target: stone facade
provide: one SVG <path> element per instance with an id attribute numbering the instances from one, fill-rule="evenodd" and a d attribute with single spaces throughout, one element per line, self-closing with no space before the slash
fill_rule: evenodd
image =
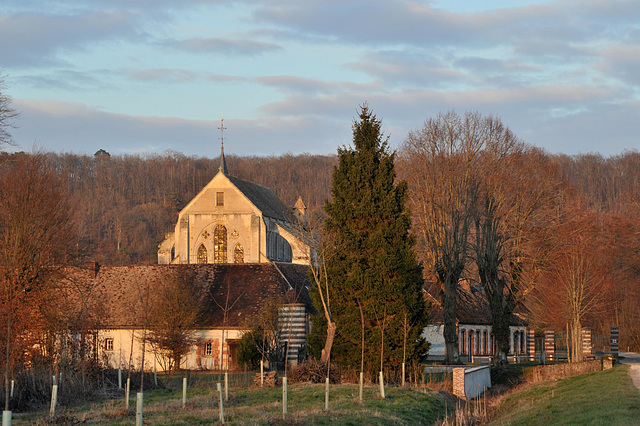
<path id="1" fill-rule="evenodd" d="M 294 208 L 287 208 L 277 196 L 268 188 L 228 175 L 221 169 L 216 175 L 180 213 L 173 233 L 168 234 L 163 242 L 159 245 L 158 256 L 158 264 L 233 263 L 262 263 L 274 261 L 302 264 L 310 264 L 310 248 L 300 233 L 304 225 L 306 208 L 300 199 Z"/>

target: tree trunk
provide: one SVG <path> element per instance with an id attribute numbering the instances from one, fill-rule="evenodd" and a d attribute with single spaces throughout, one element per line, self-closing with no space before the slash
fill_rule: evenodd
<path id="1" fill-rule="evenodd" d="M 458 336 L 456 323 L 457 319 L 456 292 L 457 280 L 454 280 L 449 276 L 445 283 L 445 288 L 443 304 L 444 326 L 443 334 L 445 342 L 445 356 L 444 365 L 453 365 L 460 364 L 460 361 L 458 349 Z"/>
<path id="2" fill-rule="evenodd" d="M 496 292 L 488 293 L 494 295 L 490 301 L 492 314 L 492 333 L 495 339 L 496 345 L 496 351 L 492 363 L 495 366 L 504 366 L 508 364 L 507 355 L 508 357 L 510 346 L 510 321 L 512 310 L 507 300 L 503 300 L 503 297 Z"/>
<path id="3" fill-rule="evenodd" d="M 336 322 L 329 322 L 327 326 L 327 334 L 324 347 L 321 354 L 321 362 L 324 364 L 328 364 L 336 330 Z"/>

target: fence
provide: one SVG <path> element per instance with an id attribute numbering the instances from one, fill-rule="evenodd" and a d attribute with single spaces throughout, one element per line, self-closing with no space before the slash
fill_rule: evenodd
<path id="1" fill-rule="evenodd" d="M 216 383 L 220 382 L 224 382 L 224 372 L 221 374 L 217 372 L 186 371 L 169 375 L 162 375 L 161 379 L 166 388 L 173 389 L 182 389 L 183 378 L 187 376 L 187 383 L 189 388 L 193 388 L 216 389 Z M 246 371 L 242 372 L 228 372 L 228 378 L 229 388 L 233 389 L 240 388 L 246 388 L 253 385 L 253 378 L 258 371 Z"/>

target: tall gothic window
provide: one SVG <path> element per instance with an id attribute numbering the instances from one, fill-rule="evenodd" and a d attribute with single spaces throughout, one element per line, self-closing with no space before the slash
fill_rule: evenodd
<path id="1" fill-rule="evenodd" d="M 207 250 L 203 243 L 198 247 L 197 254 L 197 263 L 202 264 L 206 264 L 208 261 L 207 254 Z"/>
<path id="2" fill-rule="evenodd" d="M 244 251 L 242 245 L 239 243 L 237 243 L 234 249 L 234 263 L 244 263 Z"/>
<path id="3" fill-rule="evenodd" d="M 225 226 L 221 225 L 217 225 L 214 230 L 214 263 L 227 263 L 227 230 Z"/>

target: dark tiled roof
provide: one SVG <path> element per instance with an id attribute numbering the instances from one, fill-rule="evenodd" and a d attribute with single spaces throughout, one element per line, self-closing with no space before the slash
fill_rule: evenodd
<path id="1" fill-rule="evenodd" d="M 144 323 L 144 309 L 147 293 L 150 306 L 158 298 L 157 288 L 167 279 L 180 273 L 187 278 L 188 285 L 192 285 L 203 306 L 200 328 L 210 328 L 223 327 L 225 309 L 227 313 L 226 327 L 249 327 L 251 322 L 270 299 L 279 303 L 305 303 L 308 310 L 312 310 L 311 304 L 308 294 L 309 281 L 306 273 L 307 267 L 303 265 L 262 263 L 258 264 L 159 265 L 139 266 L 102 266 L 93 279 L 106 306 L 105 325 L 110 328 L 127 327 L 142 327 Z"/>
<path id="2" fill-rule="evenodd" d="M 457 315 L 459 324 L 488 325 L 492 325 L 491 313 L 488 301 L 484 292 L 481 287 L 471 285 L 467 282 L 461 282 L 458 288 Z M 434 323 L 443 323 L 441 303 L 431 303 L 430 321 Z M 526 325 L 526 321 L 522 319 L 518 311 L 512 316 L 511 325 Z M 432 301 L 436 301 L 436 297 L 429 297 Z"/>
<path id="3" fill-rule="evenodd" d="M 282 221 L 291 221 L 289 210 L 273 191 L 268 188 L 255 183 L 243 180 L 234 176 L 226 175 L 229 180 L 262 212 L 264 216 L 270 217 Z"/>

